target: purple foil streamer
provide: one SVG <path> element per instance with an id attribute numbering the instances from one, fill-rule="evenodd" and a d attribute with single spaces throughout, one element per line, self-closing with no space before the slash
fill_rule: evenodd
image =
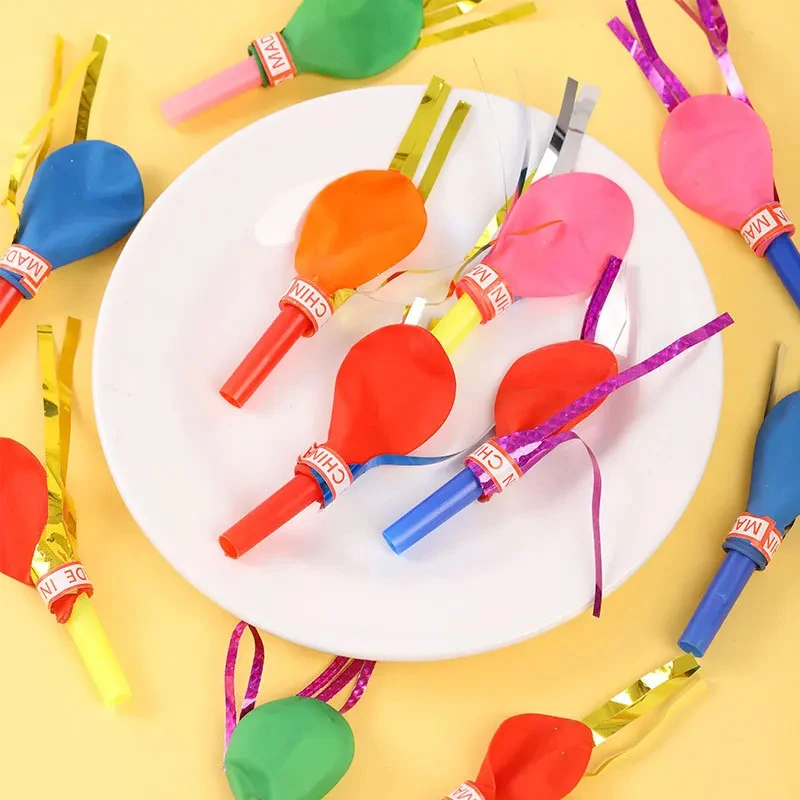
<path id="1" fill-rule="evenodd" d="M 350 695 L 339 711 L 343 714 L 352 709 L 359 701 L 363 695 L 367 687 L 376 665 L 376 661 L 365 661 Z"/>
<path id="2" fill-rule="evenodd" d="M 669 88 L 678 103 L 682 102 L 690 97 L 689 93 L 677 77 L 669 68 L 660 57 L 657 52 L 645 24 L 636 0 L 626 0 L 626 5 L 633 25 L 642 47 Z"/>
<path id="3" fill-rule="evenodd" d="M 326 703 L 334 697 L 359 674 L 365 662 L 363 660 L 353 659 L 349 664 L 336 678 L 331 684 L 317 695 L 317 699 Z"/>
<path id="4" fill-rule="evenodd" d="M 334 679 L 349 662 L 349 659 L 343 656 L 336 656 L 331 663 L 320 675 L 297 694 L 298 697 L 314 697 Z"/>
<path id="5" fill-rule="evenodd" d="M 600 316 L 611 289 L 622 265 L 622 259 L 610 255 L 599 281 L 594 290 L 588 305 L 582 326 L 580 338 L 589 341 L 594 341 Z"/>
<path id="6" fill-rule="evenodd" d="M 726 313 L 707 324 L 681 337 L 665 348 L 636 365 L 627 369 L 592 389 L 567 407 L 536 428 L 506 435 L 492 440 L 513 459 L 522 472 L 526 473 L 556 447 L 567 441 L 577 440 L 584 444 L 592 462 L 593 476 L 592 518 L 594 547 L 595 577 L 594 616 L 600 616 L 603 591 L 603 576 L 600 522 L 600 508 L 602 483 L 599 464 L 591 448 L 572 431 L 557 432 L 578 416 L 612 393 L 657 369 L 687 350 L 707 340 L 733 323 L 733 319 Z M 466 464 L 480 484 L 483 492 L 482 499 L 490 499 L 497 491 L 496 484 L 485 470 L 473 460 L 467 460 Z"/>
<path id="7" fill-rule="evenodd" d="M 667 109 L 671 111 L 678 105 L 678 101 L 663 78 L 659 73 L 655 65 L 633 35 L 619 18 L 615 17 L 607 25 L 630 54 Z"/>
<path id="8" fill-rule="evenodd" d="M 257 629 L 253 626 L 241 621 L 236 626 L 231 637 L 226 660 L 224 681 L 225 689 L 225 751 L 227 749 L 230 739 L 237 722 L 237 714 L 235 692 L 235 668 L 241 639 L 246 629 L 249 629 L 253 637 L 255 649 L 253 661 L 247 686 L 239 717 L 239 721 L 255 707 L 264 668 L 265 653 L 263 641 Z"/>

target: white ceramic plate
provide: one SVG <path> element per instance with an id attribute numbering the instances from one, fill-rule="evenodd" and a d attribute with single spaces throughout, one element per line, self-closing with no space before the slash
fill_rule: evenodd
<path id="1" fill-rule="evenodd" d="M 355 298 L 314 338 L 301 341 L 243 411 L 232 408 L 217 390 L 276 313 L 277 301 L 293 275 L 291 231 L 310 194 L 331 179 L 357 169 L 386 167 L 423 91 L 421 86 L 364 89 L 327 96 L 268 117 L 225 140 L 186 171 L 155 203 L 129 241 L 111 278 L 99 318 L 94 361 L 95 407 L 102 443 L 117 486 L 136 521 L 158 550 L 194 586 L 231 612 L 278 636 L 319 650 L 387 660 L 426 660 L 460 656 L 509 645 L 562 623 L 587 608 L 593 589 L 589 464 L 581 446 L 561 447 L 504 497 L 472 507 L 400 558 L 385 545 L 380 530 L 460 469 L 459 463 L 425 468 L 381 468 L 366 475 L 324 513 L 311 508 L 239 561 L 227 559 L 216 542 L 219 533 L 291 477 L 297 455 L 326 436 L 335 372 L 350 345 L 379 325 L 399 321 L 403 306 Z M 599 455 L 605 481 L 602 510 L 606 588 L 617 588 L 649 558 L 679 520 L 704 470 L 718 424 L 722 385 L 721 341 L 715 339 L 613 397 L 578 429 Z M 636 233 L 627 258 L 636 318 L 632 357 L 642 358 L 716 315 L 711 293 L 698 259 L 680 225 L 657 195 L 622 159 L 587 137 L 578 168 L 612 177 L 628 192 L 636 209 Z M 523 150 L 518 104 L 468 91 L 454 91 L 448 107 L 465 98 L 474 106 L 429 203 L 430 224 L 424 242 L 404 266 L 420 268 L 458 263 L 504 198 L 504 180 L 512 184 Z M 461 449 L 488 427 L 497 383 L 515 358 L 542 344 L 577 336 L 586 299 L 522 301 L 490 325 L 477 330 L 454 356 L 460 391 L 449 423 L 420 452 L 433 455 Z M 431 278 L 407 278 L 393 283 L 387 297 L 402 301 L 431 285 Z M 539 149 L 545 148 L 553 117 L 530 110 Z"/>

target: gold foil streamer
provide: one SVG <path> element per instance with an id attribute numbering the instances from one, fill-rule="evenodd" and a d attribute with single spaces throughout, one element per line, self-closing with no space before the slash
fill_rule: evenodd
<path id="1" fill-rule="evenodd" d="M 644 736 L 663 718 L 673 703 L 688 687 L 691 680 L 701 667 L 693 655 L 684 654 L 648 673 L 609 700 L 582 720 L 592 731 L 595 747 L 602 745 L 629 725 L 654 712 L 659 712 L 650 720 L 653 724 L 645 731 Z M 592 759 L 598 764 L 586 774 L 596 775 L 613 760 L 635 746 L 644 737 L 640 736 L 629 745 L 606 758 Z"/>
<path id="2" fill-rule="evenodd" d="M 425 6 L 426 10 L 424 17 L 423 27 L 432 27 L 458 17 L 469 13 L 479 6 L 483 0 L 458 0 L 454 3 L 453 0 L 445 0 L 445 2 L 436 4 L 432 2 L 429 5 Z"/>
<path id="3" fill-rule="evenodd" d="M 425 200 L 427 200 L 434 185 L 439 176 L 461 128 L 471 108 L 470 104 L 462 100 L 458 102 L 438 142 L 428 165 L 418 186 L 420 192 Z"/>
<path id="4" fill-rule="evenodd" d="M 109 40 L 106 35 L 97 33 L 93 42 L 92 51 L 96 54 L 96 58 L 88 65 L 85 76 L 80 98 L 75 130 L 74 141 L 85 141 L 87 137 L 91 111 Z"/>
<path id="5" fill-rule="evenodd" d="M 439 44 L 458 38 L 487 30 L 528 17 L 537 11 L 534 2 L 526 2 L 507 10 L 486 18 L 466 23 L 435 33 L 430 33 L 420 38 L 417 49 Z"/>
<path id="6" fill-rule="evenodd" d="M 7 208 L 14 221 L 14 231 L 19 227 L 19 212 L 17 196 L 21 186 L 38 151 L 37 167 L 46 155 L 45 143 L 49 148 L 52 123 L 65 104 L 74 86 L 87 68 L 96 57 L 97 53 L 89 52 L 79 62 L 56 94 L 51 86 L 51 103 L 44 115 L 39 119 L 19 146 L 13 163 L 9 180 L 7 195 L 0 203 Z M 54 87 L 61 74 L 61 56 L 64 42 L 58 37 L 56 45 L 56 55 L 54 63 Z M 44 131 L 49 132 L 41 147 L 36 148 L 36 142 Z"/>
<path id="7" fill-rule="evenodd" d="M 37 330 L 39 356 L 42 382 L 45 437 L 45 464 L 48 494 L 48 520 L 33 557 L 31 575 L 35 582 L 53 569 L 76 560 L 76 520 L 71 500 L 66 491 L 66 480 L 69 452 L 73 365 L 80 334 L 80 321 L 69 317 L 64 340 L 61 360 L 57 367 L 56 348 L 51 325 L 39 326 Z"/>
<path id="8" fill-rule="evenodd" d="M 57 100 L 61 85 L 63 68 L 63 50 L 64 42 L 61 36 L 57 34 L 56 39 L 53 63 L 53 77 L 51 83 L 48 108 L 53 106 Z M 38 153 L 34 168 L 34 173 L 48 154 L 52 139 L 54 119 L 52 119 L 48 122 L 46 134 Z"/>
<path id="9" fill-rule="evenodd" d="M 434 128 L 452 88 L 442 79 L 434 76 L 431 80 L 406 132 L 390 164 L 389 169 L 396 170 L 413 180 L 414 175 L 433 132 Z"/>

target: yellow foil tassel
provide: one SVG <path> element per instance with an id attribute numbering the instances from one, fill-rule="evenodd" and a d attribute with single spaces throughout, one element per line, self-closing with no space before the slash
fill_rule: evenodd
<path id="1" fill-rule="evenodd" d="M 434 76 L 431 80 L 405 134 L 402 139 L 397 151 L 389 165 L 389 170 L 397 170 L 412 180 L 433 132 L 434 128 L 452 88 L 442 79 Z"/>
<path id="2" fill-rule="evenodd" d="M 595 747 L 599 748 L 630 725 L 649 715 L 653 715 L 649 720 L 651 724 L 636 738 L 610 755 L 604 756 L 601 750 L 598 758 L 593 757 L 591 766 L 587 774 L 596 775 L 613 760 L 630 750 L 661 721 L 673 704 L 691 684 L 701 667 L 693 655 L 684 654 L 648 673 L 609 700 L 582 720 L 592 731 Z"/>
<path id="3" fill-rule="evenodd" d="M 418 49 L 446 42 L 458 38 L 487 30 L 528 17 L 537 11 L 534 2 L 527 2 L 507 10 L 486 18 L 469 22 L 436 33 L 432 33 L 422 36 L 417 46 Z"/>
<path id="4" fill-rule="evenodd" d="M 97 56 L 96 52 L 90 52 L 81 59 L 53 98 L 54 91 L 51 87 L 51 102 L 45 114 L 39 119 L 19 146 L 13 162 L 9 179 L 7 195 L 0 203 L 7 208 L 14 221 L 14 232 L 19 226 L 18 192 L 38 152 L 37 167 L 46 154 L 45 144 L 49 148 L 52 123 L 65 104 L 74 86 L 88 67 Z M 54 69 L 54 81 L 61 76 L 61 55 L 64 41 L 57 39 Z M 36 147 L 37 140 L 47 130 L 47 135 L 41 148 Z"/>
<path id="5" fill-rule="evenodd" d="M 91 50 L 98 55 L 88 66 L 86 72 L 80 98 L 74 137 L 74 141 L 85 141 L 87 137 L 91 111 L 109 40 L 105 34 L 96 34 Z"/>
<path id="6" fill-rule="evenodd" d="M 429 163 L 418 186 L 420 192 L 425 200 L 427 200 L 450 152 L 461 128 L 471 108 L 470 104 L 464 101 L 459 101 L 448 122 L 439 140 Z"/>
<path id="7" fill-rule="evenodd" d="M 445 2 L 436 4 L 432 3 L 425 6 L 426 12 L 424 18 L 423 27 L 432 27 L 442 23 L 456 18 L 469 13 L 479 6 L 483 0 L 457 0 L 457 3 L 450 0 L 445 0 Z"/>
<path id="8" fill-rule="evenodd" d="M 42 384 L 45 433 L 45 464 L 48 494 L 48 520 L 34 554 L 31 573 L 35 582 L 52 570 L 76 560 L 76 518 L 74 507 L 66 489 L 67 470 L 69 457 L 74 360 L 80 336 L 80 321 L 69 317 L 62 349 L 62 355 L 58 366 L 52 326 L 39 326 L 37 333 Z M 65 625 L 105 705 L 115 706 L 129 698 L 131 693 L 128 683 L 115 657 L 88 596 L 82 592 L 76 600 Z"/>

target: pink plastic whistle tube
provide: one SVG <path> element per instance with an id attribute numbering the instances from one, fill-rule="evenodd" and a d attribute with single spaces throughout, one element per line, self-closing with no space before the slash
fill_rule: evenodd
<path id="1" fill-rule="evenodd" d="M 175 126 L 247 91 L 262 85 L 262 78 L 254 55 L 245 60 L 205 80 L 165 101 L 161 105 L 162 112 L 170 125 Z"/>

